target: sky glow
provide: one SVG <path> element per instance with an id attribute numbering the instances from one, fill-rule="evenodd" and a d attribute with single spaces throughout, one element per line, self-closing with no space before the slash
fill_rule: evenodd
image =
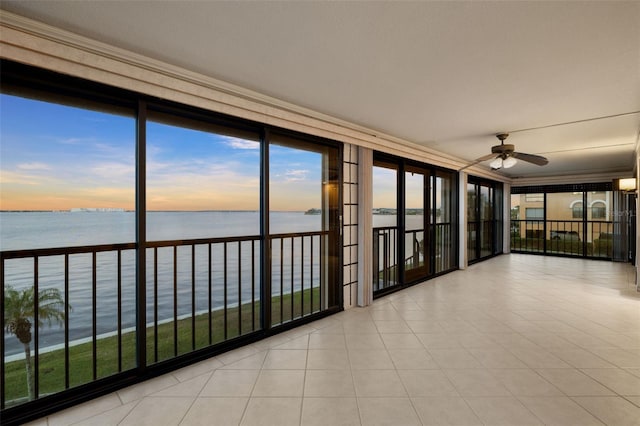
<path id="1" fill-rule="evenodd" d="M 83 207 L 135 209 L 135 118 L 28 99 L 2 94 L 0 98 L 0 210 L 66 210 Z M 147 210 L 259 210 L 260 146 L 258 142 L 240 138 L 149 121 L 147 125 Z M 321 175 L 321 154 L 272 144 L 270 152 L 271 209 L 297 211 L 320 207 Z"/>

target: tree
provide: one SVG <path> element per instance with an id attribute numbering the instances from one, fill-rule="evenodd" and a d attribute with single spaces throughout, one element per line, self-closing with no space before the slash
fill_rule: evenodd
<path id="1" fill-rule="evenodd" d="M 34 288 L 32 287 L 19 291 L 10 286 L 6 286 L 4 294 L 4 322 L 6 331 L 14 335 L 24 345 L 26 371 L 27 375 L 27 386 L 30 399 L 35 399 L 35 393 L 31 360 L 31 354 L 30 345 L 32 338 L 31 328 L 35 317 L 35 307 Z M 38 327 L 44 326 L 45 321 L 50 327 L 54 322 L 62 325 L 65 318 L 64 303 L 60 290 L 53 288 L 38 290 L 37 305 Z"/>

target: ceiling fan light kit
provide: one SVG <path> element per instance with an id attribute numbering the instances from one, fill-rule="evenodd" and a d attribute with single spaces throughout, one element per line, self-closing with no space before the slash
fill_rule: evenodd
<path id="1" fill-rule="evenodd" d="M 518 159 L 527 162 L 541 166 L 548 164 L 548 160 L 544 157 L 538 155 L 516 152 L 514 144 L 505 144 L 504 141 L 509 135 L 508 133 L 500 133 L 495 136 L 501 141 L 501 145 L 496 145 L 491 148 L 491 154 L 478 158 L 472 163 L 462 168 L 463 169 L 483 161 L 492 160 L 490 164 L 491 169 L 495 170 L 511 168 L 518 163 Z"/>

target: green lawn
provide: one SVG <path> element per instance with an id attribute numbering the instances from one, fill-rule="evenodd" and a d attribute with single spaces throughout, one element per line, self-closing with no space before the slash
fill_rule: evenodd
<path id="1" fill-rule="evenodd" d="M 210 338 L 213 345 L 260 329 L 260 301 L 253 303 L 247 303 L 227 310 L 227 320 L 225 328 L 224 311 L 220 310 L 211 313 L 211 337 L 209 330 L 209 313 L 195 316 L 195 350 L 209 346 Z M 117 336 L 102 338 L 96 341 L 97 359 L 97 378 L 102 378 L 136 367 L 136 336 L 134 332 L 122 333 L 121 359 L 122 369 L 118 370 L 118 351 Z M 320 289 L 313 288 L 313 306 L 311 306 L 311 290 L 298 291 L 291 295 L 272 297 L 272 325 L 275 326 L 320 310 Z M 39 355 L 39 389 L 40 395 L 55 393 L 65 389 L 64 349 Z M 93 378 L 93 343 L 89 342 L 69 347 L 69 386 L 72 387 L 91 382 Z M 27 401 L 26 373 L 24 360 L 5 363 L 5 402 L 7 407 Z M 158 335 L 157 362 L 175 357 L 174 336 L 174 321 L 159 324 L 157 330 Z M 177 355 L 190 353 L 194 347 L 192 317 L 177 321 Z M 146 331 L 147 343 L 147 365 L 156 363 L 155 332 L 154 327 L 148 327 Z M 252 304 L 254 309 L 252 316 Z"/>

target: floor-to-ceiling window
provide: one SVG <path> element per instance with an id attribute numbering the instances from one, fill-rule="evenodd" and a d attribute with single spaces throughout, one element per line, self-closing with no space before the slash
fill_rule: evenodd
<path id="1" fill-rule="evenodd" d="M 467 185 L 467 254 L 469 262 L 473 262 L 493 256 L 502 252 L 502 235 L 501 231 L 502 217 L 502 187 L 500 183 L 481 179 L 470 176 Z"/>
<path id="2" fill-rule="evenodd" d="M 406 165 L 404 175 L 404 204 L 403 208 L 404 240 L 404 282 L 412 282 L 425 277 L 429 274 L 429 247 L 430 243 L 428 226 L 430 209 L 428 193 L 429 183 L 429 170 L 419 167 Z"/>
<path id="3" fill-rule="evenodd" d="M 398 263 L 398 190 L 399 166 L 391 161 L 375 160 L 373 170 L 373 199 L 372 203 L 373 211 L 373 289 L 374 293 L 399 285 L 400 281 Z"/>
<path id="4" fill-rule="evenodd" d="M 0 99 L 2 176 L 0 226 L 1 327 L 4 331 L 0 360 L 2 417 L 16 419 L 34 410 L 51 410 L 60 401 L 80 400 L 195 361 L 312 318 L 338 311 L 342 307 L 340 222 L 341 200 L 341 144 L 330 141 L 160 100 L 3 61 Z"/>
<path id="5" fill-rule="evenodd" d="M 457 231 L 455 209 L 456 196 L 455 192 L 457 176 L 454 172 L 394 157 L 379 154 L 375 157 L 373 173 L 373 278 L 374 295 L 379 295 L 451 270 L 457 266 L 456 249 Z"/>
<path id="6" fill-rule="evenodd" d="M 433 267 L 433 272 L 437 274 L 443 272 L 448 271 L 457 266 L 457 246 L 458 236 L 456 222 L 457 222 L 456 207 L 455 190 L 457 179 L 455 172 L 440 170 L 436 170 L 434 175 L 432 176 L 431 195 L 432 214 L 431 223 L 432 244 L 435 257 L 435 261 Z"/>
<path id="7" fill-rule="evenodd" d="M 613 205 L 614 195 L 611 189 L 612 183 L 602 183 L 563 185 L 553 185 L 530 187 L 513 187 L 511 198 L 511 250 L 515 252 L 541 253 L 554 255 L 588 257 L 609 259 L 613 257 L 613 251 L 615 240 L 615 223 L 617 215 Z"/>
<path id="8" fill-rule="evenodd" d="M 270 313 L 271 325 L 283 324 L 338 305 L 339 301 L 335 283 L 340 280 L 337 273 L 339 262 L 339 208 L 340 204 L 339 153 L 336 145 L 313 143 L 300 138 L 273 132 L 269 138 L 269 230 L 268 243 L 270 255 L 270 287 L 272 303 Z"/>

